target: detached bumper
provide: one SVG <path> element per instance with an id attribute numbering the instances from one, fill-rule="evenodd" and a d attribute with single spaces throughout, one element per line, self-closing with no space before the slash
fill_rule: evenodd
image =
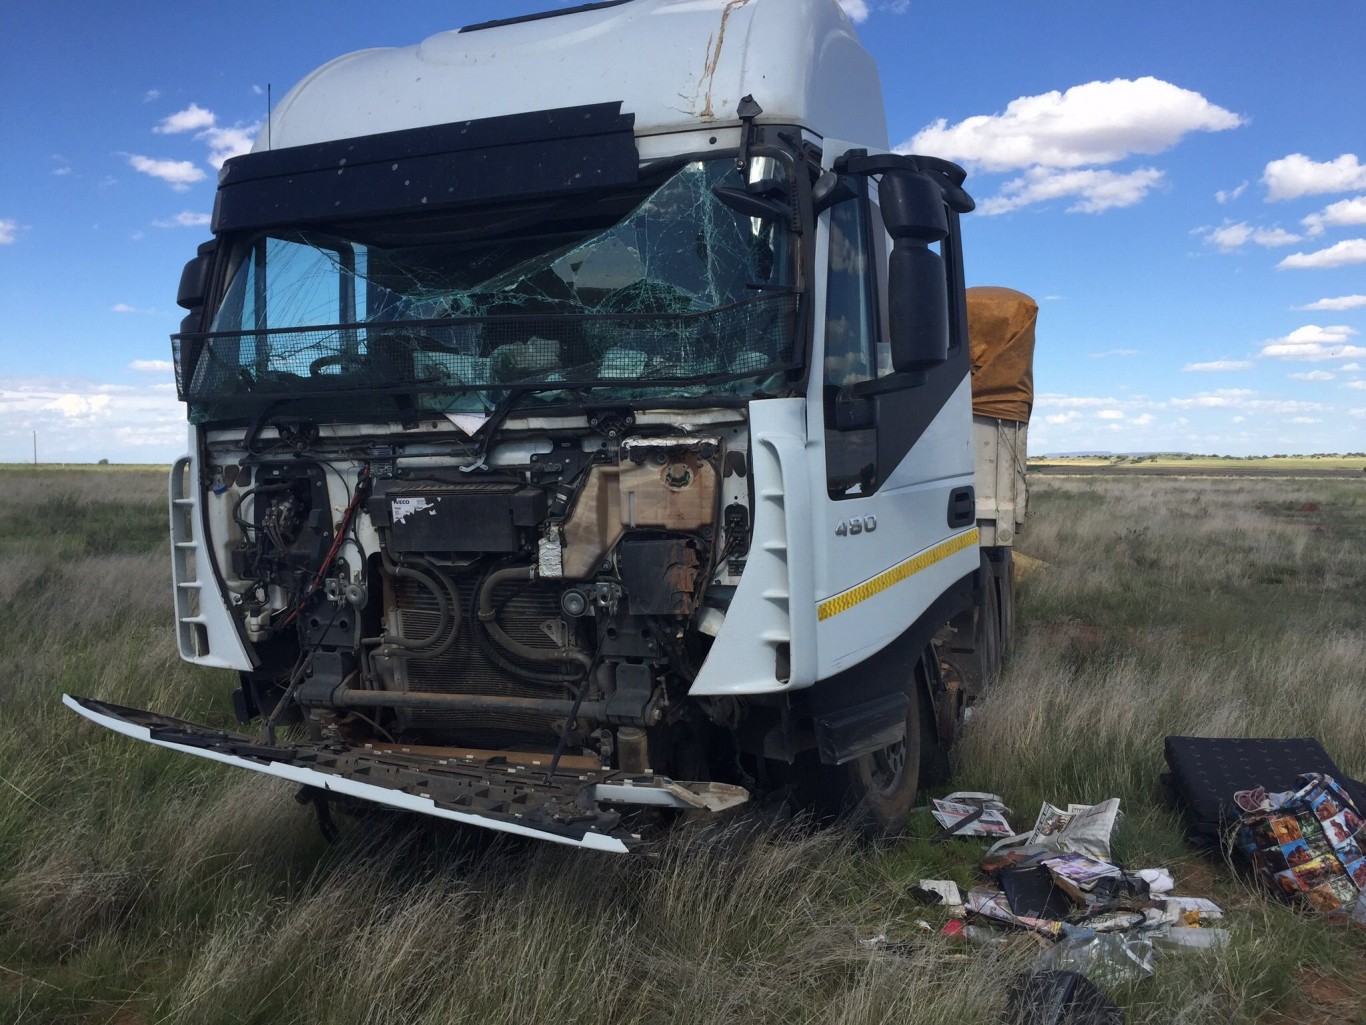
<path id="1" fill-rule="evenodd" d="M 489 829 L 589 849 L 624 853 L 640 842 L 641 837 L 622 826 L 619 805 L 639 805 L 720 811 L 745 802 L 749 795 L 743 788 L 717 783 L 688 783 L 651 775 L 639 776 L 590 765 L 581 757 L 563 759 L 553 778 L 547 779 L 548 755 L 386 745 L 351 747 L 302 743 L 262 744 L 247 735 L 217 730 L 161 714 L 64 694 L 63 703 L 86 719 L 134 739 L 365 801 Z"/>

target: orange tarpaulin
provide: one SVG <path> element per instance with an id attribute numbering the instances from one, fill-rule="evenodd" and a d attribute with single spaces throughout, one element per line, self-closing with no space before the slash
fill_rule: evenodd
<path id="1" fill-rule="evenodd" d="M 994 286 L 977 286 L 966 289 L 972 375 L 973 414 L 1000 419 L 1028 423 L 1033 403 L 1032 363 L 1038 307 L 1032 298 L 1016 290 Z"/>

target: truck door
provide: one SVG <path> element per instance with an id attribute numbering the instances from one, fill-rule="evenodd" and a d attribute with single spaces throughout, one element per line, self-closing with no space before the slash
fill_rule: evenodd
<path id="1" fill-rule="evenodd" d="M 950 320 L 948 360 L 917 374 L 894 374 L 887 331 L 887 255 L 890 245 L 868 177 L 846 174 L 839 194 L 845 196 L 820 215 L 815 279 L 823 284 L 824 302 L 816 304 L 816 354 L 808 398 L 808 464 L 813 493 L 817 619 L 817 677 L 822 679 L 869 657 L 912 625 L 953 583 L 974 570 L 978 560 L 971 493 L 970 386 L 956 214 L 950 213 L 950 237 L 933 247 L 947 264 Z"/>

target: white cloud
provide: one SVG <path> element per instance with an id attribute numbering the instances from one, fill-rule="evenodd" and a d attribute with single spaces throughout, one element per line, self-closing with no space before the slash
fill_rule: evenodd
<path id="1" fill-rule="evenodd" d="M 1203 235 L 1206 244 L 1213 245 L 1226 252 L 1235 251 L 1250 242 L 1263 247 L 1274 247 L 1292 244 L 1301 240 L 1300 236 L 1290 233 L 1279 227 L 1272 228 L 1254 227 L 1245 222 L 1236 222 L 1226 221 L 1218 228 L 1207 228 L 1197 229 L 1197 233 Z"/>
<path id="2" fill-rule="evenodd" d="M 1359 333 L 1353 327 L 1343 325 L 1329 326 L 1305 325 L 1280 338 L 1271 339 L 1265 342 L 1260 352 L 1260 356 L 1313 362 L 1366 356 L 1366 348 L 1351 344 L 1347 341 Z"/>
<path id="3" fill-rule="evenodd" d="M 1309 304 L 1295 309 L 1306 311 L 1342 311 L 1359 308 L 1366 307 L 1366 295 L 1350 295 L 1339 297 L 1321 299 Z"/>
<path id="4" fill-rule="evenodd" d="M 216 120 L 214 113 L 192 102 L 188 107 L 163 119 L 152 131 L 158 134 L 175 134 L 191 131 L 198 131 L 214 125 Z"/>
<path id="5" fill-rule="evenodd" d="M 1036 407 L 1072 409 L 1114 407 L 1121 405 L 1120 400 L 1106 397 L 1072 396 L 1053 393 L 1038 393 L 1036 397 Z"/>
<path id="6" fill-rule="evenodd" d="M 211 127 L 198 134 L 196 138 L 205 141 L 210 148 L 209 163 L 216 168 L 220 169 L 227 159 L 249 152 L 261 125 L 260 121 L 246 126 L 237 125 L 230 128 Z"/>
<path id="7" fill-rule="evenodd" d="M 1139 354 L 1139 350 L 1132 349 L 1119 348 L 1098 352 L 1088 354 L 1090 358 L 1096 359 L 1100 359 L 1116 357 L 1131 357 Z"/>
<path id="8" fill-rule="evenodd" d="M 160 98 L 161 94 L 160 89 L 149 89 L 144 93 L 143 98 L 144 103 L 152 102 Z"/>
<path id="9" fill-rule="evenodd" d="M 1097 419 L 1106 420 L 1121 420 L 1125 419 L 1125 414 L 1122 410 L 1116 409 L 1101 409 L 1096 414 Z"/>
<path id="10" fill-rule="evenodd" d="M 1366 237 L 1341 241 L 1327 248 L 1310 253 L 1298 253 L 1290 255 L 1280 261 L 1277 268 L 1296 269 L 1322 269 L 1366 262 Z"/>
<path id="11" fill-rule="evenodd" d="M 1330 204 L 1318 213 L 1309 215 L 1301 220 L 1309 235 L 1320 235 L 1327 227 L 1353 226 L 1366 224 L 1366 196 L 1359 196 L 1351 199 L 1343 200 Z"/>
<path id="12" fill-rule="evenodd" d="M 1288 376 L 1293 379 L 1305 381 L 1325 381 L 1334 379 L 1335 375 L 1329 372 L 1320 370 L 1315 371 L 1292 373 Z"/>
<path id="13" fill-rule="evenodd" d="M 123 314 L 137 312 L 136 308 L 126 303 L 118 302 L 111 308 L 111 312 Z"/>
<path id="14" fill-rule="evenodd" d="M 1061 413 L 1045 415 L 1043 419 L 1046 424 L 1057 426 L 1066 424 L 1074 421 L 1080 418 L 1081 414 L 1073 410 Z"/>
<path id="15" fill-rule="evenodd" d="M 191 102 L 190 106 L 163 119 L 152 131 L 161 134 L 175 134 L 195 131 L 195 138 L 205 143 L 209 148 L 208 162 L 215 168 L 220 168 L 229 159 L 249 151 L 256 135 L 261 126 L 260 122 L 244 125 L 239 123 L 229 127 L 220 126 L 214 112 Z M 868 12 L 863 0 L 854 1 L 863 6 L 865 18 Z"/>
<path id="16" fill-rule="evenodd" d="M 132 361 L 129 365 L 129 369 L 140 372 L 155 373 L 166 373 L 174 370 L 174 365 L 171 361 L 155 359 L 148 360 L 141 359 Z"/>
<path id="17" fill-rule="evenodd" d="M 1288 418 L 1289 423 L 1305 425 L 1312 424 L 1317 424 L 1322 422 L 1322 418 L 1302 416 L 1296 416 Z"/>
<path id="18" fill-rule="evenodd" d="M 1218 190 L 1215 195 L 1216 200 L 1220 205 L 1235 200 L 1241 196 L 1249 185 L 1249 182 L 1245 180 L 1233 189 L 1229 190 Z"/>
<path id="19" fill-rule="evenodd" d="M 1150 425 L 1155 421 L 1155 417 L 1150 413 L 1145 413 L 1133 418 L 1129 421 L 1132 426 L 1146 426 Z"/>
<path id="20" fill-rule="evenodd" d="M 839 0 L 840 5 L 852 20 L 856 23 L 860 23 L 866 20 L 869 15 L 869 9 L 866 0 Z"/>
<path id="21" fill-rule="evenodd" d="M 1177 398 L 1170 400 L 1170 406 L 1180 409 L 1229 409 L 1238 411 L 1280 414 L 1302 413 L 1320 411 L 1326 408 L 1322 403 L 1264 398 L 1251 389 L 1219 389 L 1211 392 L 1203 392 L 1187 398 Z"/>
<path id="22" fill-rule="evenodd" d="M 197 227 L 208 226 L 212 220 L 209 214 L 200 213 L 189 211 L 182 211 L 173 217 L 154 221 L 153 226 L 161 228 L 188 227 Z"/>
<path id="23" fill-rule="evenodd" d="M 1267 163 L 1262 179 L 1267 188 L 1267 201 L 1287 200 L 1306 195 L 1366 189 L 1366 167 L 1360 164 L 1355 154 L 1346 153 L 1329 162 L 1316 162 L 1303 154 L 1295 153 Z"/>
<path id="24" fill-rule="evenodd" d="M 1344 383 L 1343 387 L 1353 390 L 1361 390 L 1366 391 L 1366 380 L 1355 380 Z"/>
<path id="25" fill-rule="evenodd" d="M 1355 363 L 1349 363 L 1341 366 L 1338 369 L 1343 372 L 1360 372 L 1362 369 L 1362 365 Z"/>
<path id="26" fill-rule="evenodd" d="M 112 401 L 111 396 L 107 394 L 85 395 L 73 393 L 68 393 L 57 396 L 39 408 L 43 411 L 53 411 L 58 412 L 68 419 L 92 419 L 95 415 L 108 409 Z"/>
<path id="27" fill-rule="evenodd" d="M 932 123 L 899 148 L 904 151 L 929 153 L 974 164 L 988 171 L 1008 171 L 1039 165 L 1063 169 L 1116 162 L 1134 154 L 1156 154 L 1171 148 L 1190 132 L 1227 130 L 1243 123 L 1243 118 L 1213 104 L 1199 94 L 1150 76 L 1132 80 L 1098 81 L 1011 101 L 1002 114 L 972 116 L 950 127 L 943 118 Z"/>
<path id="28" fill-rule="evenodd" d="M 1186 364 L 1181 370 L 1188 372 L 1210 372 L 1243 370 L 1250 369 L 1253 365 L 1250 361 L 1240 360 L 1220 360 L 1215 361 Z"/>
<path id="29" fill-rule="evenodd" d="M 155 159 L 136 154 L 128 156 L 128 162 L 135 170 L 166 182 L 176 191 L 185 192 L 191 184 L 201 181 L 206 177 L 206 173 L 189 161 L 180 161 L 165 159 Z"/>
<path id="30" fill-rule="evenodd" d="M 252 93 L 257 96 L 265 95 L 266 90 L 259 85 L 253 84 L 251 88 Z"/>
<path id="31" fill-rule="evenodd" d="M 1002 186 L 1000 194 L 980 202 L 977 207 L 978 214 L 989 216 L 1005 213 L 1030 204 L 1061 198 L 1076 197 L 1077 201 L 1067 208 L 1068 212 L 1099 213 L 1108 209 L 1132 206 L 1141 201 L 1163 178 L 1163 172 L 1150 168 L 1143 168 L 1126 173 L 1096 170 L 1080 170 L 1060 171 L 1046 167 L 1034 167 Z"/>
<path id="32" fill-rule="evenodd" d="M 0 219 L 0 245 L 7 245 L 12 244 L 17 240 L 19 229 L 19 225 L 17 221 L 13 219 Z"/>
<path id="33" fill-rule="evenodd" d="M 57 461 L 151 461 L 170 462 L 183 448 L 185 441 L 184 410 L 176 399 L 174 384 L 111 385 L 81 378 L 0 377 L 0 459 L 26 460 L 31 457 L 32 435 L 37 432 L 41 458 Z"/>

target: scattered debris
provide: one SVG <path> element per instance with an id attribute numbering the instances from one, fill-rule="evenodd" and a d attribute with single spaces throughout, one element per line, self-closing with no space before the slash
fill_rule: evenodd
<path id="1" fill-rule="evenodd" d="M 1085 977 L 1073 971 L 1044 971 L 1022 975 L 1012 985 L 1008 993 L 1005 1022 L 1009 1025 L 1123 1025 L 1123 1016 L 1120 1010 Z"/>
<path id="2" fill-rule="evenodd" d="M 978 865 L 987 881 L 962 895 L 953 880 L 921 880 L 909 893 L 919 905 L 949 911 L 939 935 L 956 941 L 999 947 L 1020 943 L 1042 946 L 1033 971 L 1011 986 L 1006 1020 L 1013 1025 L 1122 1025 L 1122 1013 L 1094 987 L 1124 984 L 1152 976 L 1157 955 L 1178 956 L 1224 948 L 1232 940 L 1222 907 L 1207 898 L 1176 895 L 1177 881 L 1166 867 L 1128 869 L 1111 858 L 1111 837 L 1121 811 L 1118 797 L 1092 805 L 1043 803 L 1029 833 L 1011 834 L 1003 798 L 992 793 L 960 792 L 933 802 L 932 813 L 943 829 L 933 839 L 963 836 L 997 837 Z M 1163 780 L 1193 822 L 1190 836 L 1208 849 L 1230 850 L 1230 836 L 1269 887 L 1313 908 L 1339 915 L 1366 930 L 1366 786 L 1325 771 L 1336 766 L 1313 740 L 1247 741 L 1168 737 L 1166 754 L 1173 771 Z M 1258 755 L 1266 755 L 1270 766 L 1258 772 Z M 1288 763 L 1313 768 L 1286 773 Z"/>
<path id="3" fill-rule="evenodd" d="M 934 896 L 935 900 L 922 900 L 926 905 L 942 904 L 953 918 L 962 918 L 965 912 L 963 899 L 956 883 L 950 880 L 921 880 L 918 885 L 910 890 L 913 896 L 925 895 Z"/>
<path id="4" fill-rule="evenodd" d="M 1108 859 L 1110 855 L 1109 840 L 1119 816 L 1119 798 L 1113 798 L 1096 805 L 1069 804 L 1065 810 L 1046 802 L 1042 806 L 1032 831 L 1003 839 L 992 848 L 992 852 L 1021 844 L 1028 846 L 1041 846 L 1057 852 L 1080 853 L 1099 859 Z"/>
<path id="5" fill-rule="evenodd" d="M 950 920 L 940 931 L 945 938 L 999 947 L 1025 942 L 1042 946 L 1033 978 L 1085 978 L 1108 986 L 1152 976 L 1156 951 L 1173 954 L 1219 948 L 1229 941 L 1229 931 L 1206 924 L 1224 919 L 1221 907 L 1203 898 L 1170 895 L 1177 882 L 1164 866 L 1131 871 L 1109 859 L 1111 835 L 1120 815 L 1118 798 L 1091 805 L 1043 805 L 1031 830 L 994 844 L 978 864 L 989 883 L 972 888 L 965 897 L 967 921 Z M 950 902 L 958 888 L 942 881 L 923 880 L 912 892 L 930 906 Z M 957 794 L 943 803 L 965 807 L 975 800 L 976 809 L 1005 808 L 997 795 Z M 1120 1019 L 1057 1016 L 1010 1019 L 1025 1021 L 1107 1021 Z M 1045 1014 L 1051 1006 L 1040 998 L 1034 1011 Z M 955 810 L 935 815 L 944 825 Z"/>
<path id="6" fill-rule="evenodd" d="M 943 839 L 952 836 L 992 836 L 1008 838 L 1014 833 L 1005 816 L 1011 813 L 998 795 L 978 792 L 957 792 L 932 801 L 932 814 L 944 829 L 933 839 Z"/>
<path id="7" fill-rule="evenodd" d="M 1063 939 L 1040 956 L 1037 963 L 1041 969 L 1074 971 L 1101 985 L 1114 986 L 1153 976 L 1154 941 L 1145 935 L 1122 932 L 1098 932 L 1083 930 Z"/>

